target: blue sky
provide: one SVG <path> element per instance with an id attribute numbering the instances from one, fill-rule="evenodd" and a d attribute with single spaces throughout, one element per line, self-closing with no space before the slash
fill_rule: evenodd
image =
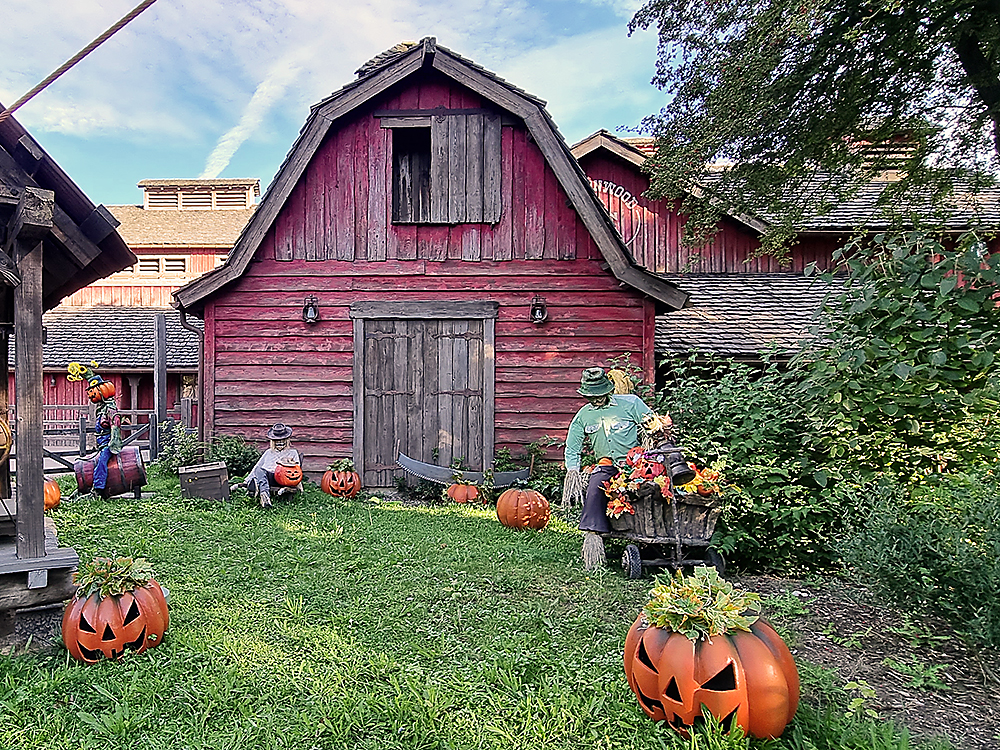
<path id="1" fill-rule="evenodd" d="M 348 82 L 362 63 L 398 42 L 436 35 L 438 42 L 542 98 L 569 144 L 601 128 L 633 127 L 664 104 L 664 95 L 649 84 L 655 68 L 656 38 L 650 31 L 627 36 L 627 21 L 639 6 L 638 0 L 354 0 L 160 0 L 18 112 L 16 117 L 96 204 L 140 203 L 139 179 L 212 176 L 260 178 L 266 188 L 297 135 L 311 105 Z M 0 32 L 0 102 L 9 105 L 138 4 L 138 0 L 6 0 Z"/>

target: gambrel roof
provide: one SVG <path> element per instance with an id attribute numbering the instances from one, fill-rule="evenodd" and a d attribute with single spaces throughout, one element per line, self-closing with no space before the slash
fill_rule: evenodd
<path id="1" fill-rule="evenodd" d="M 604 208 L 592 190 L 585 175 L 546 110 L 543 101 L 513 86 L 489 71 L 437 44 L 430 36 L 417 44 L 401 44 L 378 56 L 360 69 L 360 77 L 312 107 L 308 120 L 226 263 L 173 293 L 179 307 L 196 311 L 207 297 L 241 276 L 328 133 L 341 119 L 422 69 L 432 69 L 466 87 L 523 122 L 577 213 L 601 252 L 612 274 L 621 282 L 651 297 L 671 309 L 680 309 L 687 295 L 673 285 L 636 265 Z"/>

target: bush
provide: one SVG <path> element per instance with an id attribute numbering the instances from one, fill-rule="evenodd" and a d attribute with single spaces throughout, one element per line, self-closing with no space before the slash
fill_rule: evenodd
<path id="1" fill-rule="evenodd" d="M 180 467 L 200 464 L 205 451 L 205 445 L 197 439 L 197 435 L 189 433 L 181 423 L 170 421 L 159 424 L 160 451 L 154 464 L 158 468 L 176 476 Z"/>
<path id="2" fill-rule="evenodd" d="M 494 463 L 495 471 L 517 471 L 531 466 L 531 472 L 528 483 L 529 488 L 538 492 L 552 503 L 561 502 L 562 490 L 566 472 L 561 462 L 548 460 L 549 448 L 560 448 L 564 443 L 547 437 L 530 443 L 524 447 L 524 452 L 514 455 L 509 447 L 504 447 L 497 450 Z"/>
<path id="3" fill-rule="evenodd" d="M 762 368 L 719 358 L 700 363 L 694 357 L 667 361 L 667 385 L 658 395 L 655 408 L 660 413 L 669 413 L 675 422 L 675 437 L 691 458 L 722 471 L 728 483 L 740 489 L 724 494 L 725 507 L 712 543 L 724 553 L 732 566 L 746 572 L 789 572 L 834 568 L 840 564 L 836 541 L 853 506 L 849 487 L 837 482 L 835 472 L 824 467 L 803 449 L 803 434 L 807 427 L 795 398 L 794 375 L 782 372 L 774 362 L 766 362 Z"/>
<path id="4" fill-rule="evenodd" d="M 872 582 L 883 594 L 894 601 L 928 612 L 936 612 L 980 644 L 1000 646 L 1000 543 L 1000 466 L 964 474 L 940 475 L 913 488 L 884 482 L 871 488 L 872 500 L 866 518 L 844 544 L 845 559 Z"/>
<path id="5" fill-rule="evenodd" d="M 225 462 L 230 477 L 242 477 L 248 474 L 253 468 L 260 456 L 259 451 L 243 437 L 239 435 L 218 435 L 210 440 L 208 453 L 210 460 Z"/>

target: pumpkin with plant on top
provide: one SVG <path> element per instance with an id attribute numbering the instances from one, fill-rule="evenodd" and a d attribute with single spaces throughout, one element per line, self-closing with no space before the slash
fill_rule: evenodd
<path id="1" fill-rule="evenodd" d="M 756 738 L 778 738 L 796 713 L 799 697 L 799 679 L 796 665 L 786 645 L 771 627 L 748 611 L 759 611 L 759 595 L 741 591 L 719 577 L 715 568 L 697 567 L 687 577 L 680 571 L 663 583 L 658 578 L 647 603 L 626 636 L 624 658 L 626 677 L 644 712 L 655 721 L 665 721 L 685 738 L 697 719 L 707 712 L 727 726 L 737 725 Z"/>
<path id="2" fill-rule="evenodd" d="M 361 481 L 359 475 L 355 472 L 352 460 L 344 458 L 331 463 L 321 479 L 321 487 L 322 491 L 335 497 L 340 497 L 348 499 L 355 497 L 361 489 Z"/>
<path id="3" fill-rule="evenodd" d="M 144 558 L 119 557 L 111 558 L 98 557 L 91 562 L 80 565 L 73 577 L 79 588 L 65 610 L 62 625 L 63 641 L 71 656 L 80 662 L 95 663 L 102 659 L 118 659 L 126 650 L 141 653 L 160 644 L 169 625 L 169 615 L 164 591 L 154 579 L 150 565 Z"/>

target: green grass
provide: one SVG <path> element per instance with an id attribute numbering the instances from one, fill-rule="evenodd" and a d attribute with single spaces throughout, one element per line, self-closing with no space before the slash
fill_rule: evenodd
<path id="1" fill-rule="evenodd" d="M 182 749 L 317 748 L 747 748 L 747 741 L 706 733 L 687 744 L 646 718 L 625 682 L 621 653 L 624 636 L 650 586 L 650 581 L 629 582 L 614 570 L 590 575 L 579 566 L 580 533 L 556 518 L 544 532 L 513 532 L 498 525 L 491 508 L 459 506 L 412 508 L 391 503 L 334 500 L 310 486 L 304 496 L 265 513 L 244 501 L 226 505 L 180 498 L 176 481 L 158 480 L 154 499 L 70 499 L 54 512 L 63 544 L 75 547 L 83 558 L 114 553 L 148 557 L 159 581 L 170 589 L 171 626 L 162 645 L 141 655 L 91 666 L 74 663 L 62 649 L 50 654 L 0 659 L 0 747 L 47 750 L 132 747 Z M 913 748 L 890 725 L 845 718 L 829 699 L 838 689 L 807 681 L 806 703 L 783 740 L 750 747 L 833 750 Z"/>

